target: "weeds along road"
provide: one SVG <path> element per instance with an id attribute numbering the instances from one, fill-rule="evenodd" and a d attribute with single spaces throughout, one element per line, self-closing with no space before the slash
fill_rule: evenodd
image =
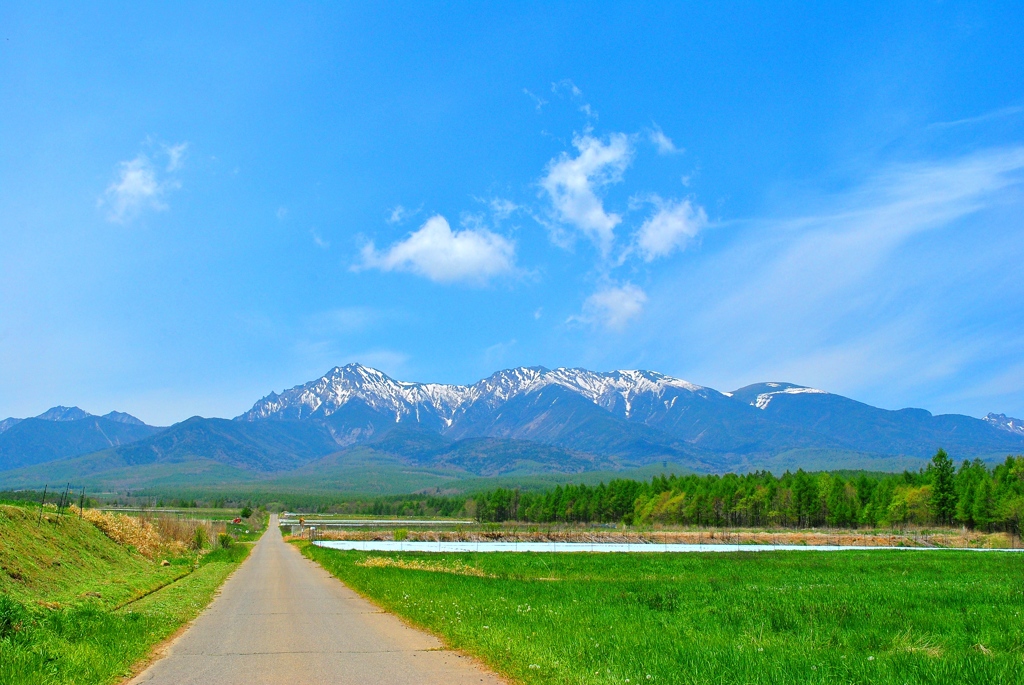
<path id="1" fill-rule="evenodd" d="M 130 682 L 154 685 L 229 684 L 403 683 L 416 684 L 501 683 L 500 679 L 455 652 L 444 650 L 436 638 L 407 626 L 393 616 L 379 610 L 283 541 L 275 515 L 247 561 L 226 581 L 220 594 L 186 631 L 166 649 L 166 655 Z"/>

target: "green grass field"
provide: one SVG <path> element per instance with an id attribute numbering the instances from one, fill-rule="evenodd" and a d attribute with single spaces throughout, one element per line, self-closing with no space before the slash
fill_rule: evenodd
<path id="1" fill-rule="evenodd" d="M 91 524 L 71 516 L 57 518 L 52 511 L 38 524 L 38 509 L 19 506 L 0 506 L 0 684 L 95 684 L 116 683 L 158 643 L 194 617 L 209 602 L 217 588 L 248 554 L 249 546 L 241 544 L 207 553 L 199 560 L 193 553 L 170 559 L 169 567 L 145 558 L 127 547 L 114 543 Z"/>
<path id="2" fill-rule="evenodd" d="M 532 683 L 1024 683 L 1024 555 L 1002 553 L 912 552 L 637 554 L 391 554 L 333 551 L 302 544 L 304 553 L 379 605 L 443 637 L 450 645 L 482 658 L 498 671 L 518 681 Z"/>

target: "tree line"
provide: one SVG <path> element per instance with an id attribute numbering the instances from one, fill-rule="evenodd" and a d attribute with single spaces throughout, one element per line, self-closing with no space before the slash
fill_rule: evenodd
<path id="1" fill-rule="evenodd" d="M 940 449 L 924 469 L 900 474 L 862 474 L 844 477 L 841 472 L 788 472 L 778 477 L 765 471 L 746 474 L 662 476 L 646 481 L 619 479 L 593 486 L 568 485 L 537 493 L 500 488 L 482 492 L 466 503 L 480 522 L 517 521 L 543 523 L 607 523 L 753 527 L 898 527 L 908 525 L 954 525 L 988 531 L 1004 530 L 1019 533 L 1024 511 L 1024 456 L 1009 457 L 992 469 L 979 459 L 956 465 L 944 451 Z"/>

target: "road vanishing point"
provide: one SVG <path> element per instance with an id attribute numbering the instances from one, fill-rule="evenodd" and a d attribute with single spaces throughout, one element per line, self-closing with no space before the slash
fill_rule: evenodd
<path id="1" fill-rule="evenodd" d="M 163 656 L 130 681 L 130 685 L 250 684 L 300 685 L 366 683 L 395 684 L 496 684 L 505 682 L 469 658 L 447 649 L 436 637 L 407 626 L 394 616 L 378 609 L 284 541 L 275 516 L 246 561 L 224 584 L 218 596 L 182 635 L 168 645 Z"/>

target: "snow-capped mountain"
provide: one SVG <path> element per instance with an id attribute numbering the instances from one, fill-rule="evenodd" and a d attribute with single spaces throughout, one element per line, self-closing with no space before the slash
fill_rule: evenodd
<path id="1" fill-rule="evenodd" d="M 630 455 L 642 460 L 661 453 L 676 458 L 681 452 L 726 455 L 776 454 L 793 449 L 845 450 L 861 453 L 927 456 L 940 446 L 965 453 L 988 453 L 1024 444 L 1024 435 L 993 430 L 995 424 L 964 416 L 934 416 L 922 409 L 884 410 L 815 388 L 780 382 L 759 383 L 726 393 L 652 371 L 630 370 L 599 372 L 576 368 L 519 367 L 500 371 L 471 385 L 399 382 L 380 371 L 356 363 L 334 368 L 316 380 L 263 398 L 235 420 L 246 422 L 305 419 L 322 421 L 341 447 L 371 440 L 398 424 L 428 430 L 455 440 L 484 437 L 533 441 L 618 458 Z"/>
<path id="2" fill-rule="evenodd" d="M 450 425 L 451 419 L 458 408 L 464 404 L 469 388 L 464 386 L 396 381 L 380 371 L 357 364 L 350 364 L 343 367 L 335 367 L 319 379 L 284 391 L 280 394 L 272 393 L 258 401 L 251 409 L 235 420 L 254 421 L 264 419 L 298 419 L 316 416 L 322 418 L 329 417 L 353 401 L 359 401 L 378 413 L 390 416 L 397 422 L 410 418 L 418 422 L 430 417 L 438 417 Z"/>
<path id="3" fill-rule="evenodd" d="M 197 460 L 260 474 L 306 470 L 318 478 L 323 468 L 374 468 L 386 462 L 396 468 L 427 468 L 479 475 L 621 469 L 654 464 L 676 464 L 702 472 L 853 468 L 876 470 L 915 468 L 942 447 L 957 459 L 1024 452 L 1024 427 L 1019 420 L 992 413 L 985 420 L 959 415 L 933 415 L 923 409 L 886 410 L 813 388 L 782 382 L 757 383 L 726 393 L 655 372 L 638 370 L 599 372 L 576 368 L 520 367 L 501 371 L 470 385 L 405 382 L 356 363 L 334 368 L 313 381 L 262 398 L 236 420 L 192 418 L 165 429 L 150 427 L 123 413 L 93 416 L 76 408 L 57 407 L 36 418 L 7 420 L 0 431 L 0 476 L 29 468 L 43 484 L 50 476 L 49 463 L 96 451 L 96 464 L 115 473 L 126 465 L 165 463 L 177 468 Z"/>
<path id="4" fill-rule="evenodd" d="M 989 413 L 982 419 L 997 428 L 1014 434 L 1024 436 L 1024 421 L 1001 414 Z"/>
<path id="5" fill-rule="evenodd" d="M 356 399 L 375 411 L 393 417 L 395 422 L 410 421 L 429 424 L 438 419 L 443 429 L 450 427 L 474 404 L 493 410 L 515 398 L 552 386 L 564 388 L 611 412 L 631 419 L 639 401 L 663 398 L 667 392 L 674 397 L 679 391 L 703 397 L 724 395 L 717 391 L 654 372 L 629 370 L 601 373 L 582 369 L 521 367 L 500 371 L 472 385 L 453 385 L 396 381 L 380 371 L 357 364 L 350 364 L 343 367 L 336 367 L 320 378 L 300 386 L 264 397 L 247 412 L 235 418 L 246 421 L 275 418 L 328 417 Z"/>

